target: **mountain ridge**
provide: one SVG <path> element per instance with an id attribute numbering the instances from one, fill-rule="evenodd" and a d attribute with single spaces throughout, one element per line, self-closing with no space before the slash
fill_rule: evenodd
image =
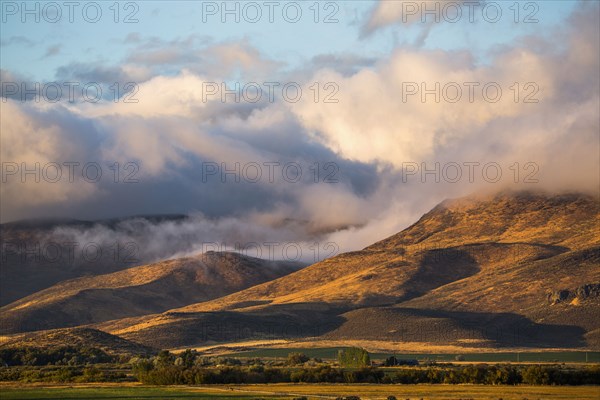
<path id="1" fill-rule="evenodd" d="M 271 280 L 301 268 L 303 264 L 292 262 L 278 262 L 259 259 L 232 252 L 208 252 L 197 256 L 168 260 L 156 263 L 134 267 L 111 273 L 67 280 L 2 307 L 0 317 L 0 332 L 4 334 L 74 326 L 100 322 L 108 320 L 160 312 L 180 306 L 219 297 L 265 281 Z"/>
<path id="2" fill-rule="evenodd" d="M 232 343 L 249 340 L 289 340 L 309 343 L 321 341 L 345 343 L 383 339 L 405 350 L 402 346 L 429 346 L 476 349 L 533 348 L 593 349 L 600 347 L 600 321 L 594 317 L 600 308 L 600 298 L 591 296 L 567 302 L 549 303 L 549 294 L 600 283 L 600 204 L 596 197 L 585 194 L 550 194 L 525 192 L 503 193 L 444 200 L 405 230 L 357 251 L 340 254 L 284 276 L 220 297 L 177 307 L 162 312 L 95 323 L 89 326 L 132 342 L 156 348 L 192 347 L 213 343 Z"/>
<path id="3" fill-rule="evenodd" d="M 600 212 L 596 197 L 582 194 L 552 195 L 524 193 L 503 194 L 481 198 L 471 197 L 444 201 L 405 230 L 359 251 L 341 254 L 310 266 L 300 271 L 215 300 L 190 305 L 161 314 L 127 321 L 114 321 L 98 327 L 132 340 L 145 341 L 144 337 L 156 335 L 158 330 L 177 331 L 178 321 L 184 319 L 187 327 L 211 321 L 219 313 L 275 315 L 296 315 L 303 309 L 304 316 L 297 316 L 298 328 L 302 330 L 307 320 L 317 324 L 335 320 L 340 324 L 327 327 L 323 337 L 340 340 L 373 338 L 367 329 L 342 330 L 361 309 L 371 309 L 384 313 L 387 307 L 412 309 L 427 321 L 432 319 L 431 309 L 449 320 L 458 334 L 455 345 L 461 343 L 461 320 L 482 321 L 482 326 L 492 320 L 498 327 L 518 325 L 548 332 L 548 338 L 537 342 L 543 347 L 564 344 L 567 348 L 597 346 L 596 341 L 586 342 L 584 336 L 600 327 L 597 323 L 588 323 L 584 328 L 577 325 L 579 320 L 593 321 L 592 314 L 598 309 L 595 300 L 590 299 L 577 307 L 554 312 L 547 303 L 548 292 L 557 289 L 555 285 L 572 286 L 600 282 L 600 272 L 598 223 Z M 159 344 L 167 347 L 172 341 L 163 334 Z M 248 338 L 264 338 L 264 332 L 257 330 L 254 336 L 250 331 Z M 560 334 L 561 329 L 570 332 L 574 340 Z M 178 344 L 195 345 L 188 336 L 189 342 L 173 340 Z M 444 306 L 451 298 L 454 309 Z M 362 325 L 360 317 L 354 325 Z M 545 316 L 551 323 L 544 325 Z M 424 340 L 436 339 L 425 335 Z"/>

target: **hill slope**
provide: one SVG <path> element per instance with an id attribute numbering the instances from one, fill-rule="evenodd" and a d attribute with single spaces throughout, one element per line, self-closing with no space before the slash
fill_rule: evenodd
<path id="1" fill-rule="evenodd" d="M 189 346 L 212 341 L 233 341 L 254 338 L 282 338 L 344 340 L 394 340 L 400 342 L 438 343 L 484 347 L 544 347 L 587 348 L 596 346 L 600 321 L 592 317 L 600 309 L 594 286 L 600 282 L 600 240 L 598 199 L 581 194 L 551 195 L 529 193 L 503 193 L 493 196 L 475 196 L 443 202 L 406 230 L 357 252 L 342 254 L 281 278 L 211 301 L 195 304 L 157 315 L 114 321 L 100 325 L 101 329 L 138 342 L 162 347 Z M 552 301 L 552 297 L 567 289 L 577 294 L 586 286 L 590 295 L 574 296 L 569 303 Z M 207 333 L 206 326 L 219 326 L 218 332 Z"/>
<path id="2" fill-rule="evenodd" d="M 219 252 L 209 252 L 195 257 L 182 258 L 131 268 L 108 274 L 79 278 L 65 281 L 0 308 L 0 331 L 4 334 L 80 325 L 139 315 L 151 314 L 186 305 L 216 298 L 268 281 L 297 270 L 302 266 L 298 263 L 269 261 L 246 256 L 237 253 Z"/>
<path id="3" fill-rule="evenodd" d="M 112 237 L 105 238 L 106 242 L 97 240 L 93 232 L 113 230 L 122 225 L 121 229 L 137 230 L 144 223 L 174 222 L 184 219 L 182 215 L 168 215 L 164 216 L 145 216 L 94 221 L 87 221 L 67 219 L 36 219 L 0 224 L 0 307 L 68 279 L 105 274 L 148 263 L 159 258 L 147 258 L 139 252 L 142 242 L 122 242 Z M 84 232 L 92 235 L 77 235 Z"/>
<path id="4" fill-rule="evenodd" d="M 102 350 L 111 355 L 149 355 L 157 353 L 157 349 L 150 348 L 95 329 L 87 328 L 66 328 L 39 332 L 35 332 L 19 334 L 8 337 L 3 337 L 0 343 L 0 347 L 4 349 L 11 348 L 19 348 L 19 349 L 31 347 L 49 349 L 70 346 L 77 348 L 96 348 Z"/>

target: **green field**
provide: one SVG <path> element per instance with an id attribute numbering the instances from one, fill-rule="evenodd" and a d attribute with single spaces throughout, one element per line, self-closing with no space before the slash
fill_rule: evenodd
<path id="1" fill-rule="evenodd" d="M 519 353 L 513 352 L 483 353 L 456 353 L 452 354 L 416 353 L 411 354 L 407 353 L 370 353 L 371 359 L 384 359 L 390 356 L 394 356 L 400 359 L 418 359 L 419 361 L 432 360 L 443 362 L 450 362 L 455 361 L 455 357 L 460 354 L 464 357 L 464 361 L 471 362 L 555 362 L 600 363 L 600 352 L 564 351 L 562 352 L 523 352 Z M 290 352 L 301 352 L 312 358 L 331 359 L 336 359 L 339 350 L 345 349 L 342 347 L 334 347 L 330 348 L 282 348 L 260 349 L 242 352 L 227 354 L 231 357 L 248 358 L 285 358 Z"/>
<path id="2" fill-rule="evenodd" d="M 257 399 L 256 395 L 249 393 L 239 393 L 231 394 L 224 390 L 199 390 L 175 387 L 145 387 L 141 386 L 135 387 L 71 387 L 28 387 L 24 386 L 16 387 L 4 387 L 0 386 L 0 399 L 104 399 L 129 399 L 133 400 L 152 399 L 218 399 L 223 400 L 238 399 Z M 266 399 L 280 399 L 283 397 L 272 395 L 274 396 L 260 396 Z"/>
<path id="3" fill-rule="evenodd" d="M 597 400 L 600 395 L 600 387 L 509 386 L 453 385 L 344 385 L 277 384 L 273 385 L 241 385 L 198 387 L 159 387 L 137 386 L 117 387 L 113 386 L 105 387 L 95 385 L 71 387 L 64 386 L 42 387 L 0 385 L 0 398 L 5 399 L 159 399 L 290 399 L 300 396 L 306 396 L 310 399 L 334 399 L 338 396 L 356 395 L 365 400 L 369 399 L 374 400 L 386 399 L 389 395 L 396 395 L 398 399 L 449 400 L 465 399 L 482 400 L 511 400 L 534 399 Z"/>

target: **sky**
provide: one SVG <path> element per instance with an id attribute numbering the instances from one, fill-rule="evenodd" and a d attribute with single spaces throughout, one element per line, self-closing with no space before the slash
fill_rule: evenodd
<path id="1" fill-rule="evenodd" d="M 600 177 L 600 67 L 600 10 L 598 1 L 381 1 L 196 1 L 0 2 L 1 156 L 0 222 L 50 217 L 92 220 L 159 214 L 186 214 L 180 222 L 152 223 L 144 220 L 144 235 L 152 235 L 152 253 L 156 259 L 197 252 L 201 243 L 301 243 L 306 261 L 315 242 L 324 253 L 357 250 L 402 230 L 445 198 L 505 190 L 583 191 L 597 194 Z M 130 226 L 94 230 L 102 240 L 121 235 L 126 241 Z M 172 248 L 184 235 L 186 245 Z"/>

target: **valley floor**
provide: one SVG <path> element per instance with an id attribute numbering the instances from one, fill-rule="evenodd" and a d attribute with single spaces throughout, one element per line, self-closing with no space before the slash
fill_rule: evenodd
<path id="1" fill-rule="evenodd" d="M 338 384 L 296 384 L 185 386 L 160 387 L 135 384 L 124 385 L 110 384 L 39 385 L 15 384 L 0 384 L 0 398 L 5 399 L 138 399 L 218 399 L 222 400 L 235 399 L 291 399 L 305 395 L 309 399 L 334 399 L 340 396 L 358 396 L 362 399 L 379 400 L 393 395 L 399 399 L 446 400 L 470 399 L 477 400 L 511 400 L 562 399 L 597 400 L 600 396 L 600 386 L 495 386 L 473 385 L 392 385 L 362 384 L 358 385 Z"/>

